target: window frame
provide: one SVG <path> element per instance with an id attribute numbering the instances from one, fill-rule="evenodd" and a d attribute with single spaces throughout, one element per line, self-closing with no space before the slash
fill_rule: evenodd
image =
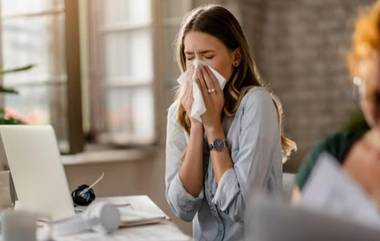
<path id="1" fill-rule="evenodd" d="M 67 124 L 67 139 L 68 147 L 67 154 L 74 154 L 84 151 L 84 143 L 82 121 L 81 84 L 79 33 L 79 17 L 78 0 L 63 0 L 63 8 L 61 7 L 54 8 L 41 11 L 32 11 L 6 15 L 2 15 L 0 18 L 0 28 L 2 31 L 3 25 L 3 21 L 6 20 L 21 18 L 35 18 L 63 14 L 64 16 L 64 56 L 66 75 L 66 80 L 62 80 L 60 76 L 52 76 L 52 78 L 40 80 L 32 83 L 28 82 L 15 84 L 14 86 L 28 86 L 32 87 L 37 86 L 44 86 L 66 84 L 66 111 L 68 112 L 61 115 L 67 118 L 66 122 Z M 3 48 L 3 34 L 0 30 L 0 63 L 2 66 L 4 55 L 2 50 Z M 0 96 L 0 105 L 5 108 L 5 99 L 3 95 Z M 0 80 L 3 85 L 4 82 L 3 76 L 0 76 Z M 55 108 L 50 104 L 50 109 Z M 2 10 L 1 3 L 0 5 L 0 10 Z M 53 35 L 55 30 L 51 31 Z"/>
<path id="2" fill-rule="evenodd" d="M 151 20 L 143 23 L 129 23 L 125 22 L 113 24 L 106 24 L 102 23 L 102 17 L 99 10 L 100 6 L 99 1 L 87 1 L 87 14 L 89 34 L 89 77 L 91 80 L 91 85 L 89 86 L 90 106 L 90 119 L 94 120 L 101 116 L 107 116 L 107 110 L 106 103 L 107 93 L 106 89 L 119 88 L 127 88 L 131 91 L 136 88 L 148 90 L 152 91 L 153 107 L 153 129 L 154 131 L 152 141 L 129 143 L 99 143 L 99 145 L 107 145 L 120 147 L 121 146 L 126 148 L 131 147 L 146 147 L 153 146 L 157 144 L 160 136 L 157 121 L 157 109 L 159 100 L 157 97 L 157 88 L 158 82 L 157 73 L 158 69 L 156 67 L 157 63 L 156 59 L 157 53 L 155 41 L 157 32 L 156 18 L 157 16 L 155 8 L 157 0 L 149 0 L 151 5 Z M 152 51 L 152 76 L 148 79 L 137 80 L 129 79 L 128 83 L 117 83 L 117 80 L 110 83 L 105 83 L 105 66 L 103 61 L 105 58 L 103 49 L 105 45 L 103 36 L 107 34 L 120 33 L 120 32 L 128 34 L 130 31 L 143 30 L 149 30 L 151 34 Z M 100 121 L 95 122 L 90 122 L 90 132 L 100 133 L 107 128 L 107 118 L 104 118 Z M 91 13 L 97 13 L 97 16 Z"/>
<path id="3" fill-rule="evenodd" d="M 69 154 L 76 154 L 84 151 L 85 140 L 84 139 L 83 121 L 82 100 L 82 80 L 81 71 L 80 40 L 80 32 L 79 9 L 79 1 L 75 0 L 64 0 L 65 12 L 65 58 L 66 64 L 67 86 L 67 130 L 69 149 Z"/>
<path id="4" fill-rule="evenodd" d="M 66 99 L 67 113 L 64 114 L 67 119 L 67 139 L 69 146 L 68 152 L 63 154 L 75 154 L 87 151 L 94 148 L 85 148 L 89 145 L 86 141 L 92 130 L 98 131 L 106 125 L 106 118 L 95 126 L 92 120 L 100 115 L 106 116 L 106 100 L 105 91 L 99 92 L 98 90 L 105 87 L 101 80 L 102 76 L 97 66 L 100 66 L 101 60 L 104 57 L 101 50 L 102 43 L 102 39 L 98 38 L 95 29 L 100 25 L 100 16 L 96 17 L 89 13 L 97 10 L 97 1 L 87 0 L 63 0 L 64 4 L 62 9 L 58 9 L 51 11 L 44 11 L 24 14 L 30 17 L 47 14 L 54 14 L 64 10 L 64 36 L 66 75 L 67 98 Z M 150 148 L 158 145 L 162 145 L 164 141 L 165 131 L 162 127 L 166 121 L 166 115 L 161 113 L 165 113 L 167 104 L 165 98 L 160 98 L 164 92 L 168 90 L 168 81 L 174 81 L 164 79 L 163 71 L 170 66 L 168 62 L 163 61 L 159 56 L 163 56 L 161 48 L 164 37 L 161 29 L 170 26 L 179 26 L 183 17 L 165 17 L 161 16 L 161 4 L 171 4 L 168 0 L 163 2 L 156 0 L 151 0 L 151 21 L 147 24 L 121 24 L 115 27 L 110 26 L 106 26 L 105 31 L 115 31 L 134 30 L 140 28 L 150 28 L 152 41 L 152 76 L 151 82 L 143 83 L 130 83 L 128 87 L 133 88 L 143 85 L 150 86 L 152 92 L 153 104 L 153 117 L 154 139 L 151 143 L 141 144 L 137 148 Z M 183 3 L 188 11 L 195 6 L 194 0 L 188 0 Z M 115 149 L 111 146 L 106 146 L 96 143 L 95 146 L 103 146 L 99 149 Z M 0 105 L 4 106 L 4 98 L 0 95 Z M 2 48 L 0 48 L 0 65 L 2 62 Z M 0 31 L 0 46 L 2 46 L 2 31 Z M 82 31 L 85 31 L 84 44 L 82 38 Z M 84 56 L 82 48 L 87 48 Z M 0 18 L 0 29 L 2 25 L 2 18 Z M 83 22 L 82 14 L 86 15 Z M 3 82 L 2 76 L 0 76 L 0 82 Z M 17 16 L 6 16 L 10 18 Z M 89 80 L 92 80 L 89 86 Z M 134 144 L 132 148 L 137 147 Z M 85 75 L 82 71 L 86 71 Z M 123 146 L 127 148 L 131 146 Z"/>

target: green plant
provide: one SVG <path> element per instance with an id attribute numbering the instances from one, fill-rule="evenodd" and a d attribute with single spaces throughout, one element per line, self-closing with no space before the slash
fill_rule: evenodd
<path id="1" fill-rule="evenodd" d="M 23 121 L 17 118 L 9 116 L 7 114 L 4 107 L 0 107 L 0 124 L 24 124 Z M 8 74 L 17 73 L 30 70 L 30 69 L 34 67 L 34 65 L 27 65 L 19 67 L 10 69 L 3 70 L 0 70 L 0 76 L 3 76 Z M 2 85 L 0 85 L 0 94 L 9 94 L 16 95 L 20 93 L 17 90 L 13 88 L 9 88 Z"/>

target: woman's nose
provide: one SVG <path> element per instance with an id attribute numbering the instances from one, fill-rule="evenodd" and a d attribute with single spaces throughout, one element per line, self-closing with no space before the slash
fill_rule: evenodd
<path id="1" fill-rule="evenodd" d="M 197 57 L 193 58 L 191 61 L 187 61 L 187 69 L 191 68 L 189 67 L 194 67 L 194 62 L 199 61 L 205 61 L 203 57 Z"/>
<path id="2" fill-rule="evenodd" d="M 202 55 L 198 54 L 196 54 L 194 60 L 192 61 L 197 60 L 199 60 L 204 61 L 205 59 Z"/>

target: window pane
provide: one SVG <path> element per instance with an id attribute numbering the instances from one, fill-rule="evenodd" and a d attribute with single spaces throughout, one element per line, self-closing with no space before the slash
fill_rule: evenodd
<path id="1" fill-rule="evenodd" d="M 151 89 L 143 89 L 137 90 L 133 93 L 132 106 L 133 120 L 133 130 L 136 136 L 140 137 L 147 140 L 152 140 L 154 131 L 154 115 L 153 98 L 153 94 Z"/>
<path id="2" fill-rule="evenodd" d="M 143 81 L 150 80 L 152 77 L 153 66 L 152 65 L 152 39 L 150 30 L 141 30 L 137 31 L 134 31 L 122 33 L 119 32 L 105 35 L 105 55 L 105 73 L 108 83 L 135 81 Z"/>
<path id="3" fill-rule="evenodd" d="M 66 82 L 64 50 L 64 14 L 50 15 L 29 18 L 17 18 L 7 19 L 3 21 L 2 49 L 3 53 L 3 61 L 5 69 L 31 64 L 35 65 L 34 69 L 15 74 L 8 74 L 4 76 L 4 85 L 14 87 L 22 92 L 20 96 L 6 96 L 5 101 L 6 108 L 11 108 L 25 115 L 37 115 L 35 123 L 42 124 L 50 123 L 54 126 L 59 140 L 62 143 L 66 141 L 66 107 L 64 106 L 66 97 L 65 92 Z"/>
<path id="4" fill-rule="evenodd" d="M 7 15 L 5 16 L 17 14 L 21 14 L 33 12 L 39 12 L 63 7 L 64 1 L 62 0 L 9 0 L 2 0 L 1 2 L 2 12 L 2 16 Z"/>
<path id="5" fill-rule="evenodd" d="M 99 0 L 93 5 L 91 14 L 93 18 L 98 18 L 92 30 L 91 48 L 95 61 L 91 61 L 91 68 L 97 70 L 99 74 L 93 73 L 91 77 L 91 105 L 92 129 L 95 134 L 95 139 L 99 141 L 123 145 L 134 144 L 147 144 L 152 143 L 154 137 L 153 90 L 154 67 L 153 62 L 153 30 L 151 20 L 151 0 L 134 1 L 130 0 L 113 0 L 107 1 Z M 99 99 L 105 101 L 99 104 Z"/>
<path id="6" fill-rule="evenodd" d="M 110 24 L 123 22 L 136 23 L 145 23 L 151 21 L 151 0 L 137 0 L 139 1 L 133 0 L 99 0 L 100 5 L 103 12 L 103 24 Z"/>
<path id="7" fill-rule="evenodd" d="M 67 147 L 66 139 L 67 139 L 66 127 L 66 119 L 64 118 L 66 111 L 65 99 L 66 91 L 66 85 L 56 85 L 42 86 L 37 85 L 32 87 L 30 86 L 18 86 L 19 95 L 6 95 L 6 112 L 11 115 L 16 117 L 20 117 L 29 124 L 46 124 L 53 123 L 56 134 L 59 138 L 60 144 L 65 150 Z"/>
<path id="8" fill-rule="evenodd" d="M 63 24 L 64 18 L 62 14 L 57 16 L 46 16 L 32 19 L 26 18 L 7 20 L 3 22 L 3 64 L 7 68 L 34 63 L 35 67 L 29 71 L 15 75 L 7 75 L 5 78 L 5 84 L 14 84 L 18 82 L 32 81 L 32 82 L 50 79 L 54 76 L 55 78 L 60 77 L 65 74 L 64 63 L 64 59 Z"/>
<path id="9" fill-rule="evenodd" d="M 112 142 L 121 143 L 142 143 L 151 142 L 154 137 L 154 120 L 152 91 L 149 86 L 148 88 L 131 89 L 125 88 L 123 89 L 119 88 L 111 89 L 108 93 L 108 123 L 109 135 Z"/>

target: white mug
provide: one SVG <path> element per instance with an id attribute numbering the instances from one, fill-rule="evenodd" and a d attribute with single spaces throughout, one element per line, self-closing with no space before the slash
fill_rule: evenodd
<path id="1" fill-rule="evenodd" d="M 36 241 L 37 218 L 35 214 L 26 211 L 4 210 L 1 215 L 1 219 L 2 241 Z"/>

